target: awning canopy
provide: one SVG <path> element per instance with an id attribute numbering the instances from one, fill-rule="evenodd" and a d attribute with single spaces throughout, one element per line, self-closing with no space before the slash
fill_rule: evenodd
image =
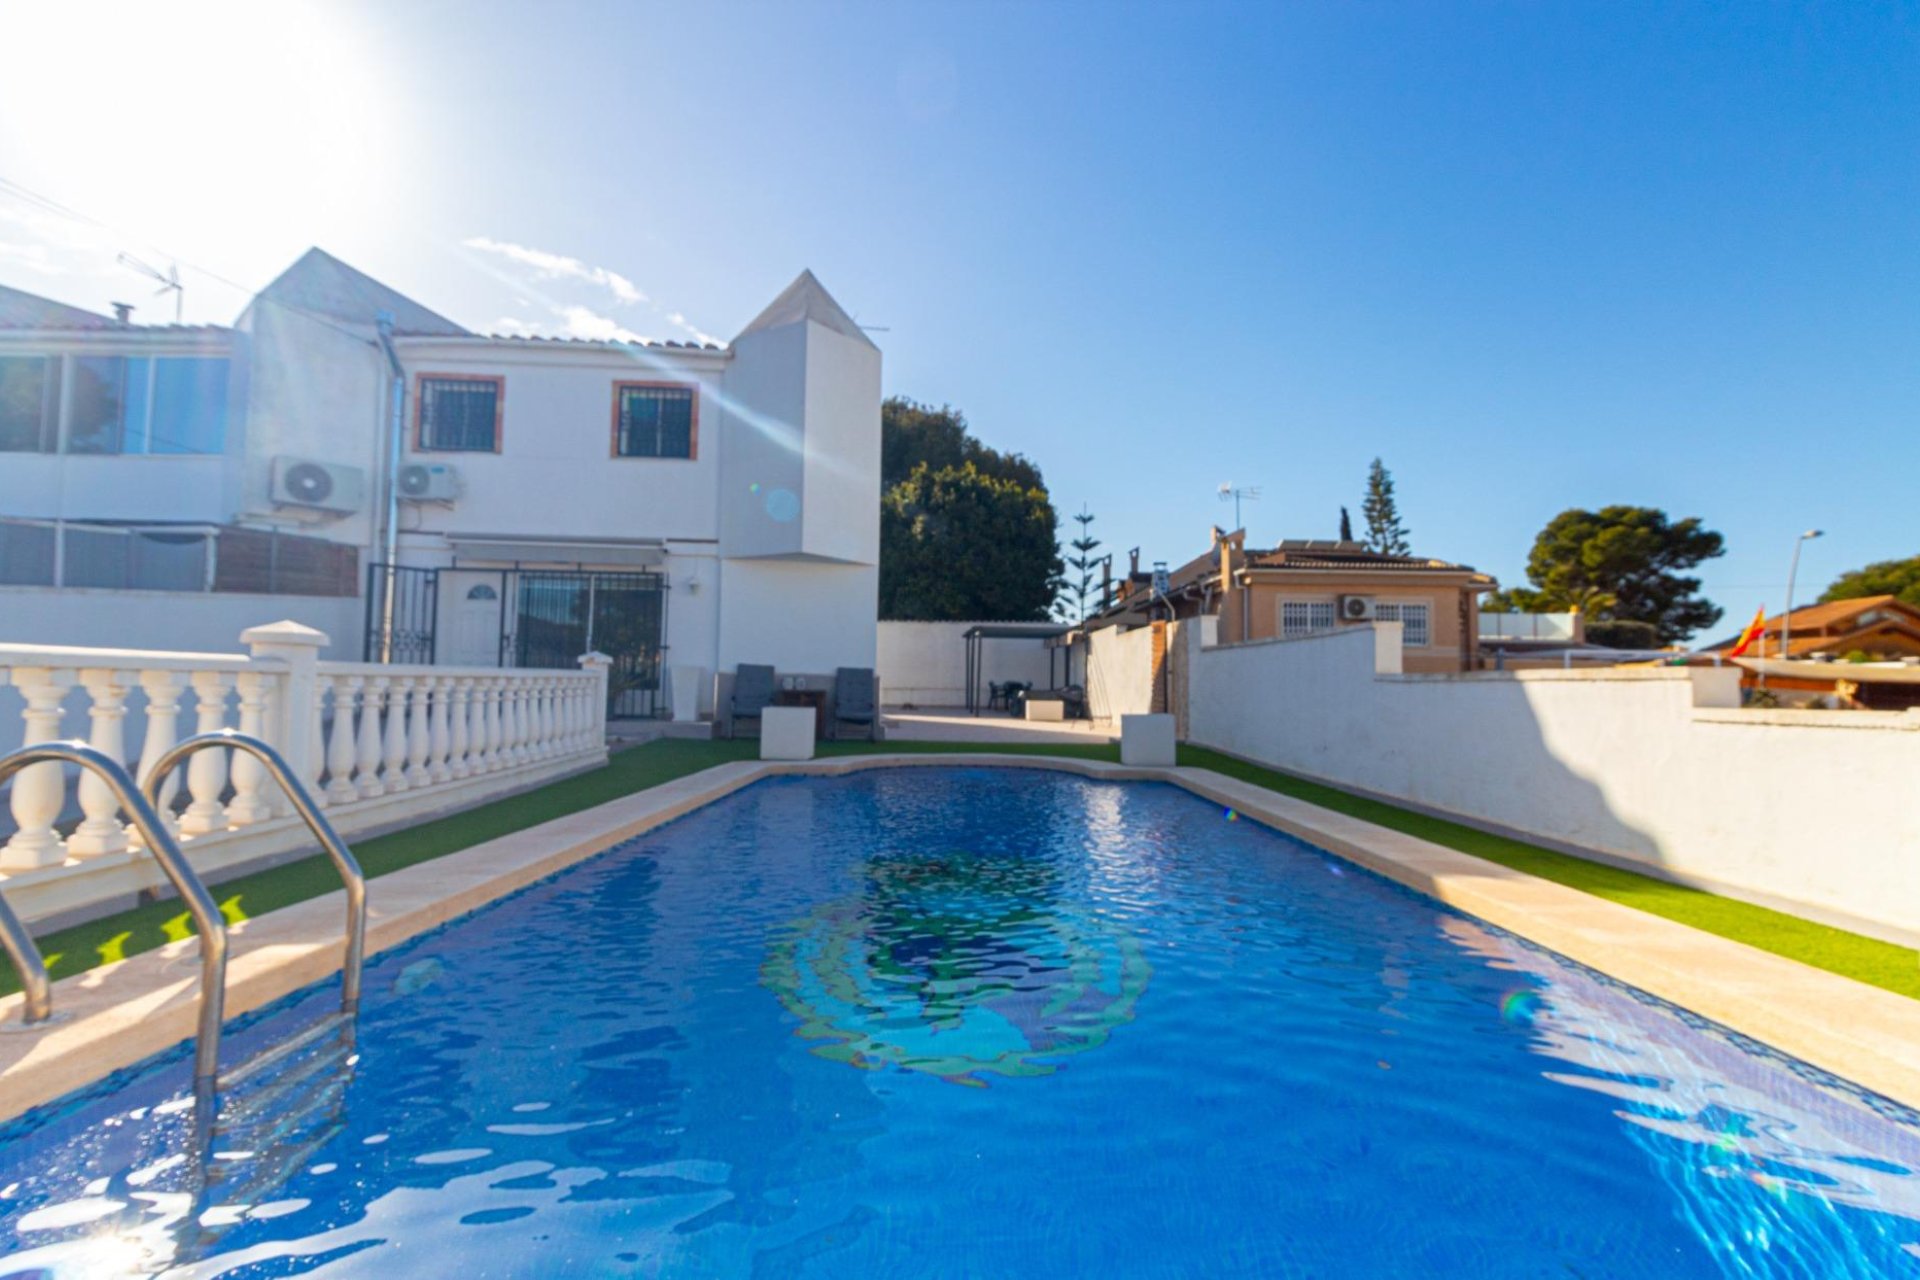
<path id="1" fill-rule="evenodd" d="M 984 671 L 983 650 L 985 641 L 1013 639 L 1039 640 L 1046 642 L 1049 650 L 1049 679 L 1053 679 L 1053 653 L 1057 646 L 1052 642 L 1074 630 L 1069 624 L 1037 623 L 983 623 L 972 626 L 962 634 L 965 645 L 967 710 L 974 715 L 979 715 L 979 684 Z"/>
<path id="2" fill-rule="evenodd" d="M 544 539 L 483 535 L 448 535 L 457 560 L 541 564 L 585 565 L 627 568 L 655 568 L 665 563 L 666 551 L 660 543 L 583 539 Z"/>
<path id="3" fill-rule="evenodd" d="M 975 625 L 963 633 L 963 638 L 970 640 L 977 639 L 1034 638 L 1045 639 L 1061 635 L 1072 629 L 1069 625 L 1052 623 L 992 623 Z"/>

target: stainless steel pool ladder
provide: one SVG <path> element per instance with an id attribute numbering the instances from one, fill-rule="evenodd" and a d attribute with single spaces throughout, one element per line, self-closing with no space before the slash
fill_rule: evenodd
<path id="1" fill-rule="evenodd" d="M 106 784 L 189 910 L 198 932 L 201 961 L 201 990 L 195 1065 L 195 1081 L 212 1080 L 217 1067 L 228 945 L 224 920 L 209 891 L 192 869 L 154 805 L 141 792 L 122 764 L 82 741 L 33 743 L 0 758 L 0 783 L 37 763 L 72 763 L 95 774 Z M 25 997 L 24 1023 L 30 1026 L 46 1022 L 52 1014 L 51 985 L 36 943 L 11 908 L 0 902 L 0 938 L 19 973 Z"/>
<path id="2" fill-rule="evenodd" d="M 360 1001 L 366 925 L 366 892 L 363 872 L 351 851 L 316 804 L 310 792 L 276 749 L 257 737 L 230 728 L 195 735 L 182 740 L 157 759 L 143 781 L 147 801 L 156 804 L 159 790 L 169 772 L 201 749 L 230 748 L 248 753 L 262 764 L 287 795 L 295 809 L 320 844 L 343 881 L 347 904 L 341 1011 L 350 1014 L 356 1012 Z"/>
<path id="3" fill-rule="evenodd" d="M 230 729 L 199 734 L 181 741 L 158 759 L 144 780 L 144 793 L 119 762 L 81 741 L 28 745 L 0 759 L 0 783 L 37 762 L 72 763 L 96 773 L 104 780 L 187 907 L 200 937 L 202 980 L 194 1072 L 196 1085 L 211 1085 L 217 1076 L 228 946 L 225 922 L 208 889 L 189 865 L 158 811 L 157 796 L 168 773 L 196 752 L 208 748 L 233 748 L 255 757 L 278 782 L 343 878 L 348 906 L 341 1009 L 346 1016 L 358 1011 L 365 942 L 365 881 L 357 861 L 279 752 L 259 738 Z M 23 1022 L 29 1027 L 46 1021 L 52 1014 L 51 985 L 36 943 L 0 895 L 0 939 L 19 972 L 25 999 Z"/>

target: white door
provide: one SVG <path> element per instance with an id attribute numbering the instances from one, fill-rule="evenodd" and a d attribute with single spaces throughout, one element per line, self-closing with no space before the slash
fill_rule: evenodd
<path id="1" fill-rule="evenodd" d="M 494 667 L 499 665 L 503 615 L 498 581 L 478 582 L 443 572 L 444 590 L 450 587 L 451 600 L 449 636 L 439 659 L 448 665 Z"/>

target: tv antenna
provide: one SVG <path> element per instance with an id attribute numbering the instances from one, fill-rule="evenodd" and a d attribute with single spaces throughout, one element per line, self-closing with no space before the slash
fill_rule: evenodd
<path id="1" fill-rule="evenodd" d="M 1241 501 L 1258 501 L 1261 496 L 1261 488 L 1257 486 L 1237 487 L 1230 482 L 1220 484 L 1217 492 L 1220 502 L 1231 500 L 1235 503 L 1235 530 L 1240 529 L 1244 527 L 1241 521 Z"/>
<path id="2" fill-rule="evenodd" d="M 156 291 L 154 296 L 162 296 L 170 292 L 174 295 L 176 307 L 175 323 L 180 323 L 183 309 L 184 287 L 178 275 L 177 264 L 170 263 L 165 273 L 124 251 L 117 255 L 117 262 L 159 283 L 161 287 Z"/>

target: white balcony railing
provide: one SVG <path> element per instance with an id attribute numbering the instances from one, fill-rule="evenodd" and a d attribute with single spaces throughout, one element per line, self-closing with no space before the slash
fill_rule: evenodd
<path id="1" fill-rule="evenodd" d="M 174 743 L 191 734 L 230 726 L 263 737 L 279 750 L 347 837 L 464 807 L 605 761 L 606 657 L 586 654 L 579 670 L 395 666 L 317 661 L 327 636 L 297 623 L 277 623 L 244 632 L 245 655 L 0 644 L 0 681 L 17 691 L 24 726 L 10 746 L 73 735 L 80 719 L 90 745 L 128 763 L 140 775 Z M 17 774 L 7 799 L 14 829 L 0 849 L 0 890 L 25 920 L 85 912 L 164 883 L 100 781 L 84 775 L 72 789 L 61 764 L 39 764 Z M 163 792 L 163 809 L 202 878 L 306 847 L 305 829 L 256 761 L 243 753 L 209 750 L 196 754 L 186 768 L 184 805 L 176 777 Z M 128 720 L 139 724 L 139 751 L 130 753 Z"/>

